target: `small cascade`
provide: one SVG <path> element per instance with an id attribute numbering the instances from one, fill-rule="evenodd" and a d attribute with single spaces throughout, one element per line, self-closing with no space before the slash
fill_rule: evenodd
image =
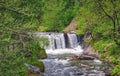
<path id="1" fill-rule="evenodd" d="M 68 34 L 64 33 L 54 33 L 48 32 L 42 33 L 40 32 L 39 34 L 39 32 L 35 34 L 39 37 L 44 37 L 48 38 L 49 42 L 49 45 L 44 47 L 46 48 L 44 49 L 62 49 L 69 48 L 73 48 L 77 47 L 80 43 L 80 36 L 79 35 L 67 33 Z"/>
<path id="2" fill-rule="evenodd" d="M 72 48 L 79 46 L 78 45 L 77 35 L 75 34 L 69 34 L 68 32 L 67 36 L 68 35 L 70 46 Z"/>
<path id="3" fill-rule="evenodd" d="M 63 49 L 66 48 L 65 45 L 65 38 L 63 33 L 62 36 L 60 36 L 61 41 L 62 45 L 61 45 Z"/>

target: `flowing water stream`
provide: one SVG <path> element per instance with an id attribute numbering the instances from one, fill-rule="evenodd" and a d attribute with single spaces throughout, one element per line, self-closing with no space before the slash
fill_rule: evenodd
<path id="1" fill-rule="evenodd" d="M 109 69 L 110 69 L 110 68 L 106 66 L 105 68 L 105 65 L 104 67 L 102 62 L 96 59 L 94 60 L 83 60 L 83 62 L 86 62 L 87 63 L 91 65 L 92 66 L 85 67 L 81 67 L 73 65 L 72 67 L 70 59 L 74 54 L 78 54 L 78 55 L 83 52 L 83 50 L 80 45 L 81 39 L 82 38 L 78 35 L 74 34 L 54 33 L 48 32 L 50 33 L 37 33 L 35 34 L 39 37 L 43 37 L 43 36 L 47 38 L 48 38 L 49 42 L 49 45 L 45 47 L 47 55 L 48 55 L 48 58 L 40 60 L 43 61 L 45 65 L 45 69 L 44 76 L 106 76 L 104 70 Z M 82 61 L 78 60 L 78 62 L 82 62 Z"/>

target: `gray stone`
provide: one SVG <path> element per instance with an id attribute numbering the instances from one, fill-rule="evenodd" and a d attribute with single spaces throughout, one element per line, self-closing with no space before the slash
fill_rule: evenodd
<path id="1" fill-rule="evenodd" d="M 40 69 L 38 67 L 25 63 L 24 64 L 31 72 L 40 73 Z"/>

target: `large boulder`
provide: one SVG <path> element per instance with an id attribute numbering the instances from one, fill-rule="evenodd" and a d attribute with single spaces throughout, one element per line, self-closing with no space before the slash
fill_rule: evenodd
<path id="1" fill-rule="evenodd" d="M 38 67 L 25 63 L 23 64 L 27 67 L 30 72 L 38 73 L 39 74 L 40 73 L 40 69 Z"/>
<path id="2" fill-rule="evenodd" d="M 40 74 L 38 73 L 44 72 L 44 63 L 40 61 L 35 61 L 37 62 L 33 62 L 30 64 L 24 63 L 24 64 L 28 69 L 28 70 L 32 72 L 36 73 Z"/>

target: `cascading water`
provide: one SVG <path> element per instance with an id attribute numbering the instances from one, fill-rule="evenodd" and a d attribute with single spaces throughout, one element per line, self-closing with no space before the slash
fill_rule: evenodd
<path id="1" fill-rule="evenodd" d="M 87 68 L 79 68 L 76 66 L 71 66 L 70 62 L 69 60 L 72 55 L 77 54 L 81 54 L 79 53 L 83 52 L 83 50 L 80 45 L 79 45 L 81 41 L 81 37 L 78 35 L 71 33 L 73 34 L 67 33 L 56 33 L 48 32 L 50 33 L 44 32 L 46 33 L 38 33 L 40 32 L 36 33 L 36 36 L 40 37 L 44 37 L 48 38 L 49 42 L 49 45 L 47 46 L 45 46 L 46 52 L 48 56 L 48 58 L 46 59 L 42 59 L 42 61 L 43 61 L 45 65 L 45 69 L 44 76 L 105 76 L 105 73 L 103 71 L 99 71 L 94 69 L 91 69 L 89 72 Z M 92 63 L 91 61 L 90 63 Z M 95 70 L 95 74 L 94 72 Z"/>
<path id="2" fill-rule="evenodd" d="M 78 46 L 80 42 L 80 36 L 78 36 L 75 34 L 71 34 L 67 33 L 69 34 L 60 33 L 56 33 L 48 32 L 50 33 L 45 32 L 47 33 L 37 33 L 35 34 L 39 37 L 44 37 L 48 38 L 49 42 L 49 45 L 44 48 L 47 49 L 59 49 L 70 48 L 74 48 Z"/>
<path id="3" fill-rule="evenodd" d="M 70 43 L 70 47 L 72 48 L 77 47 L 79 42 L 78 43 L 77 36 L 76 34 L 68 34 L 69 41 Z"/>

